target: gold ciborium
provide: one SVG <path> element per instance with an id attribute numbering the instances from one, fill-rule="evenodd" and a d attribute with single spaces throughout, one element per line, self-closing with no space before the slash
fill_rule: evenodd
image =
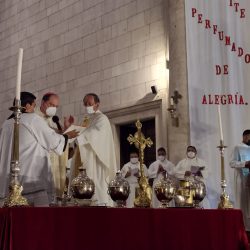
<path id="1" fill-rule="evenodd" d="M 29 206 L 28 202 L 26 198 L 21 195 L 23 188 L 20 183 L 18 179 L 20 170 L 19 163 L 19 124 L 21 116 L 22 111 L 21 102 L 20 100 L 15 100 L 15 105 L 9 109 L 12 110 L 14 114 L 14 118 L 15 122 L 14 122 L 13 143 L 11 161 L 11 179 L 9 187 L 9 193 L 5 200 L 4 205 L 4 207 L 6 207 Z"/>
<path id="2" fill-rule="evenodd" d="M 145 137 L 141 131 L 142 125 L 141 123 L 138 119 L 135 124 L 137 128 L 137 132 L 132 137 L 131 133 L 127 139 L 132 146 L 133 143 L 137 149 L 138 147 L 139 151 L 140 172 L 140 176 L 138 182 L 139 185 L 138 194 L 134 201 L 134 206 L 137 207 L 149 207 L 151 206 L 152 194 L 152 190 L 145 175 L 143 166 L 144 158 L 144 151 L 146 147 L 151 147 L 153 143 L 151 139 L 149 138 L 145 138 Z"/>

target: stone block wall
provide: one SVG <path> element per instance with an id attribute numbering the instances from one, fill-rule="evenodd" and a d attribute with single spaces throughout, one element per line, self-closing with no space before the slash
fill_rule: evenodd
<path id="1" fill-rule="evenodd" d="M 167 30 L 164 16 L 166 12 L 164 1 L 160 0 L 21 0 L 1 0 L 0 6 L 0 124 L 4 121 L 9 113 L 8 108 L 11 104 L 15 93 L 17 59 L 18 47 L 24 47 L 24 56 L 22 72 L 22 90 L 33 92 L 38 98 L 38 105 L 42 94 L 53 91 L 59 94 L 61 101 L 60 116 L 73 115 L 80 119 L 83 112 L 82 99 L 87 92 L 94 92 L 100 95 L 102 111 L 108 111 L 136 104 L 151 92 L 151 85 L 156 85 L 159 91 L 168 92 L 168 73 L 166 69 L 166 59 L 168 55 Z"/>
<path id="2" fill-rule="evenodd" d="M 170 72 L 169 75 L 169 79 L 170 83 L 169 90 L 171 96 L 176 89 L 182 96 L 177 106 L 177 110 L 179 119 L 179 126 L 177 127 L 172 125 L 169 120 L 168 127 L 168 139 L 170 160 L 175 163 L 187 156 L 186 155 L 186 147 L 190 144 L 189 115 L 188 89 L 187 78 L 187 70 L 186 47 L 186 41 L 185 18 L 185 1 L 181 0 L 168 0 L 168 8 L 171 15 L 168 16 L 169 32 L 170 33 L 169 40 L 169 59 L 170 57 L 169 68 Z"/>

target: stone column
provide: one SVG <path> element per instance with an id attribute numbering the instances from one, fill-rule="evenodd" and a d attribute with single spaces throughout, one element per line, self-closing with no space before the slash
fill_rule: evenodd
<path id="1" fill-rule="evenodd" d="M 187 65 L 186 42 L 185 15 L 185 0 L 167 0 L 168 23 L 169 39 L 169 96 L 173 95 L 175 88 L 182 96 L 177 106 L 177 110 L 179 118 L 179 126 L 177 127 L 173 125 L 169 113 L 168 120 L 168 134 L 169 156 L 171 161 L 176 164 L 177 162 L 185 157 L 186 148 L 190 140 L 189 117 L 188 87 L 187 84 Z"/>

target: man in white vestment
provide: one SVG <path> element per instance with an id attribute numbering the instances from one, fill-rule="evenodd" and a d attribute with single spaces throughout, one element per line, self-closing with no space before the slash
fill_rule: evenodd
<path id="1" fill-rule="evenodd" d="M 163 176 L 167 174 L 170 178 L 171 177 L 174 175 L 174 169 L 175 167 L 173 163 L 166 159 L 166 150 L 162 147 L 157 150 L 157 157 L 158 159 L 149 166 L 148 173 L 149 178 L 153 178 L 154 179 L 153 183 L 153 187 L 152 206 L 155 208 L 159 207 L 161 204 L 161 202 L 159 202 L 156 196 L 154 191 L 154 187 L 157 181 L 159 181 Z"/>
<path id="2" fill-rule="evenodd" d="M 55 130 L 56 132 L 61 134 L 66 127 L 65 126 L 66 122 L 69 122 L 68 126 L 72 124 L 73 122 L 73 117 L 71 116 L 68 118 L 65 117 L 64 128 L 61 127 L 58 116 L 56 116 L 57 109 L 59 105 L 59 96 L 54 93 L 50 92 L 45 94 L 42 98 L 40 107 L 36 108 L 35 112 L 45 120 L 49 127 Z M 51 168 L 57 197 L 61 197 L 65 186 L 66 176 L 66 171 L 68 156 L 68 148 L 66 148 L 65 152 L 61 155 L 59 155 L 52 151 L 50 152 Z"/>
<path id="3" fill-rule="evenodd" d="M 83 125 L 85 129 L 79 133 L 81 134 L 77 137 L 77 141 L 79 148 L 82 166 L 86 169 L 87 175 L 94 181 L 95 187 L 95 192 L 93 200 L 97 200 L 97 204 L 102 205 L 111 205 L 112 201 L 107 192 L 108 186 L 109 181 L 114 178 L 117 168 L 116 164 L 115 151 L 112 132 L 110 123 L 106 115 L 103 114 L 99 109 L 100 101 L 98 96 L 93 93 L 89 93 L 84 97 L 83 102 L 87 113 L 84 117 Z"/>
<path id="4" fill-rule="evenodd" d="M 48 206 L 52 200 L 54 195 L 54 188 L 50 165 L 49 152 L 53 151 L 61 155 L 66 147 L 68 138 L 72 138 L 78 135 L 74 130 L 64 135 L 58 135 L 53 129 L 49 128 L 44 120 L 36 114 L 34 112 L 36 96 L 28 92 L 21 92 L 21 104 L 25 109 L 24 113 L 21 116 L 19 127 L 19 156 L 20 168 L 19 179 L 20 183 L 23 187 L 23 195 L 27 198 L 29 203 L 35 206 Z M 10 178 L 10 166 L 12 150 L 14 120 L 12 115 L 10 118 L 4 122 L 0 130 L 0 199 L 7 197 Z"/>
<path id="5" fill-rule="evenodd" d="M 186 155 L 187 157 L 182 160 L 176 165 L 175 170 L 175 176 L 179 179 L 183 179 L 187 176 L 199 176 L 201 179 L 205 184 L 207 187 L 207 180 L 210 174 L 209 170 L 205 161 L 197 157 L 197 149 L 193 146 L 188 146 L 186 151 Z M 204 208 L 210 208 L 210 205 L 208 200 L 205 196 L 202 203 Z"/>
<path id="6" fill-rule="evenodd" d="M 249 171 L 250 165 L 250 130 L 245 130 L 243 133 L 243 138 L 242 143 L 234 147 L 232 158 L 230 162 L 230 166 L 234 169 L 234 193 L 235 201 L 234 208 L 242 209 L 245 226 L 246 230 L 250 232 L 250 175 Z"/>
<path id="7" fill-rule="evenodd" d="M 123 166 L 121 170 L 121 173 L 124 178 L 129 182 L 130 188 L 130 193 L 128 198 L 126 202 L 126 207 L 130 208 L 134 207 L 134 203 L 135 197 L 136 188 L 139 187 L 138 183 L 138 179 L 140 175 L 140 167 L 139 156 L 138 152 L 134 151 L 131 151 L 130 156 L 130 161 Z M 143 163 L 143 167 L 145 176 L 148 176 L 148 172 L 147 168 Z"/>

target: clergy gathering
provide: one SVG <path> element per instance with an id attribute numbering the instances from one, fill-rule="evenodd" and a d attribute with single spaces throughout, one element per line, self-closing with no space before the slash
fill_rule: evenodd
<path id="1" fill-rule="evenodd" d="M 102 249 L 179 250 L 250 250 L 250 121 L 249 114 L 250 88 L 248 82 L 250 78 L 249 61 L 250 36 L 248 29 L 250 22 L 250 2 L 246 0 L 212 0 L 206 1 L 192 0 L 0 0 L 0 215 L 0 250 L 36 250 L 75 249 L 98 250 Z"/>

